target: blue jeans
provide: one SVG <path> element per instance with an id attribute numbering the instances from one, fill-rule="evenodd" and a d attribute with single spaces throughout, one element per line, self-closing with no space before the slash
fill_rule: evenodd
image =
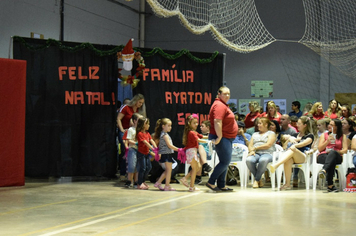
<path id="1" fill-rule="evenodd" d="M 217 183 L 217 187 L 220 188 L 225 188 L 227 170 L 229 165 L 231 161 L 232 147 L 232 142 L 234 139 L 225 138 L 223 137 L 219 143 L 215 146 L 215 150 L 219 158 L 219 162 L 217 166 L 215 166 L 214 170 L 210 177 L 208 181 L 209 184 L 214 185 L 216 181 Z M 218 137 L 215 135 L 209 134 L 209 139 L 215 139 Z"/>
<path id="2" fill-rule="evenodd" d="M 127 166 L 128 164 L 127 171 L 129 173 L 134 173 L 135 171 L 135 170 L 137 163 L 137 149 L 133 148 L 129 148 L 127 156 Z"/>
<path id="3" fill-rule="evenodd" d="M 123 142 L 123 138 L 124 132 L 123 134 L 120 130 L 118 133 L 119 142 L 121 147 L 121 155 L 120 153 L 118 157 L 118 161 L 119 167 L 120 175 L 125 175 L 126 173 L 126 160 L 124 159 L 125 151 L 125 147 Z"/>
<path id="4" fill-rule="evenodd" d="M 138 186 L 140 186 L 146 179 L 152 167 L 151 162 L 149 156 L 149 154 L 146 155 L 141 153 L 138 150 L 137 153 L 137 160 L 138 178 Z"/>
<path id="5" fill-rule="evenodd" d="M 246 162 L 246 164 L 248 168 L 254 176 L 256 181 L 259 181 L 266 170 L 266 168 L 269 162 L 272 162 L 273 157 L 272 156 L 272 155 L 268 153 L 264 153 L 260 154 L 257 153 L 253 156 L 248 156 Z M 257 165 L 258 163 L 258 167 Z"/>

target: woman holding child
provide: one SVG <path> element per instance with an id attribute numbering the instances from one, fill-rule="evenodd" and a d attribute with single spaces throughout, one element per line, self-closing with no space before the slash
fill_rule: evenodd
<path id="1" fill-rule="evenodd" d="M 273 174 L 277 168 L 282 164 L 284 164 L 285 184 L 279 190 L 288 190 L 292 188 L 290 183 L 292 171 L 292 165 L 295 163 L 299 164 L 300 163 L 305 163 L 307 158 L 304 152 L 310 149 L 315 137 L 317 135 L 313 129 L 313 119 L 306 116 L 303 116 L 298 119 L 297 125 L 299 133 L 293 135 L 284 141 L 288 142 L 290 146 L 286 151 L 281 154 L 279 159 L 277 163 L 271 165 L 270 170 Z"/>

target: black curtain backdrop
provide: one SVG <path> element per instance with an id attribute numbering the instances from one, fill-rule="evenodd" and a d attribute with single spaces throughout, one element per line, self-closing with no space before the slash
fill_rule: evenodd
<path id="1" fill-rule="evenodd" d="M 118 75 L 116 54 L 108 56 L 100 56 L 92 50 L 86 48 L 78 50 L 64 50 L 53 44 L 46 46 L 46 40 L 24 38 L 26 44 L 14 39 L 13 49 L 14 59 L 27 60 L 26 109 L 25 166 L 25 174 L 30 177 L 65 176 L 104 176 L 108 177 L 115 176 L 117 168 L 115 137 L 116 119 L 117 79 Z M 62 46 L 67 49 L 80 45 L 76 43 L 62 42 Z M 93 45 L 100 50 L 110 50 L 115 46 L 101 45 Z M 33 48 L 44 47 L 40 50 L 33 49 Z"/>
<path id="2" fill-rule="evenodd" d="M 150 120 L 150 133 L 153 133 L 157 120 L 161 118 L 169 118 L 172 122 L 172 129 L 170 133 L 174 145 L 182 148 L 182 137 L 184 129 L 184 123 L 186 116 L 193 113 L 197 113 L 200 117 L 200 121 L 207 120 L 211 105 L 214 101 L 217 94 L 217 90 L 222 86 L 223 74 L 223 54 L 218 54 L 210 63 L 203 63 L 194 61 L 185 54 L 176 59 L 169 59 L 158 53 L 152 56 L 145 56 L 144 58 L 146 67 L 142 77 L 140 77 L 140 81 L 134 91 L 136 93 L 142 93 L 145 97 L 145 103 L 147 111 L 147 116 Z M 191 52 L 195 57 L 203 59 L 211 57 L 212 53 L 201 53 Z M 165 51 L 165 53 L 172 55 L 178 53 L 175 51 Z M 151 49 L 142 49 L 143 53 L 151 51 Z"/>

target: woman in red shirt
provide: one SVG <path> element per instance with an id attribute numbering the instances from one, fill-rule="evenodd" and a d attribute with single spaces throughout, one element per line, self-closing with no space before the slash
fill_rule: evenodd
<path id="1" fill-rule="evenodd" d="M 231 160 L 232 148 L 232 142 L 235 138 L 237 136 L 238 128 L 237 124 L 235 120 L 234 115 L 227 104 L 230 97 L 230 89 L 224 86 L 218 90 L 218 96 L 215 100 L 211 107 L 209 115 L 210 122 L 211 124 L 209 138 L 215 140 L 215 150 L 219 158 L 219 163 L 215 168 L 208 181 L 206 184 L 206 186 L 214 191 L 233 191 L 225 186 L 227 170 Z M 216 187 L 215 182 L 217 185 Z"/>
<path id="2" fill-rule="evenodd" d="M 324 115 L 323 107 L 321 102 L 316 102 L 312 107 L 308 114 L 312 115 L 314 119 L 319 120 L 325 118 L 325 113 Z"/>
<path id="3" fill-rule="evenodd" d="M 129 129 L 133 124 L 131 120 L 133 113 L 138 113 L 144 116 L 146 115 L 145 112 L 143 104 L 144 104 L 144 96 L 141 94 L 136 94 L 130 101 L 127 105 L 123 105 L 120 109 L 117 118 L 118 136 L 119 142 L 121 146 L 121 153 L 119 156 L 119 163 L 120 175 L 123 176 L 126 174 L 126 162 L 124 158 L 123 157 L 125 153 L 124 145 L 123 140 L 123 136 L 125 132 L 125 130 Z"/>
<path id="4" fill-rule="evenodd" d="M 339 103 L 334 99 L 329 102 L 329 106 L 326 112 L 325 111 L 325 116 L 329 117 L 331 119 L 336 119 L 340 117 L 341 115 L 341 111 L 339 107 Z"/>
<path id="5" fill-rule="evenodd" d="M 281 116 L 282 116 L 277 110 L 277 108 L 274 102 L 273 101 L 269 101 L 267 104 L 267 110 L 264 116 L 265 117 L 269 119 L 270 120 L 274 120 L 278 122 L 280 125 L 281 121 Z"/>
<path id="6" fill-rule="evenodd" d="M 249 101 L 249 107 L 250 113 L 247 114 L 244 121 L 245 125 L 246 128 L 250 128 L 254 126 L 254 122 L 256 118 L 260 116 L 260 114 L 258 110 L 259 104 L 259 103 L 255 101 L 251 101 L 250 103 Z"/>

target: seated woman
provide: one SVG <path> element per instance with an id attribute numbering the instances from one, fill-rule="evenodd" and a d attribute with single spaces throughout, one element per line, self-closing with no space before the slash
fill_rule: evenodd
<path id="1" fill-rule="evenodd" d="M 254 126 L 254 122 L 256 118 L 260 116 L 259 109 L 258 111 L 259 103 L 255 101 L 250 101 L 249 104 L 248 108 L 249 106 L 250 113 L 247 114 L 244 121 L 246 128 L 246 129 L 250 128 Z"/>
<path id="2" fill-rule="evenodd" d="M 342 105 L 344 106 L 341 106 L 341 112 L 342 114 L 341 119 L 350 118 L 348 117 L 352 116 L 351 110 L 350 106 L 346 105 Z"/>
<path id="3" fill-rule="evenodd" d="M 274 173 L 277 168 L 282 164 L 284 164 L 285 184 L 279 190 L 287 190 L 292 188 L 290 184 L 291 177 L 292 171 L 292 165 L 295 163 L 299 164 L 300 163 L 305 163 L 306 159 L 306 154 L 303 152 L 310 149 L 316 135 L 313 129 L 313 124 L 311 119 L 305 116 L 301 116 L 298 120 L 297 124 L 299 133 L 292 135 L 289 139 L 291 145 L 286 151 L 281 154 L 279 159 L 277 163 L 272 164 L 270 168 L 271 173 Z"/>
<path id="4" fill-rule="evenodd" d="M 346 136 L 342 132 L 342 125 L 340 120 L 334 118 L 329 124 L 328 128 L 329 132 L 322 135 L 320 137 L 318 149 L 320 153 L 317 158 L 317 163 L 324 164 L 323 168 L 319 173 L 319 177 L 324 178 L 326 175 L 327 179 L 328 189 L 327 187 L 328 192 L 338 192 L 338 190 L 333 184 L 333 178 L 335 170 L 336 165 L 342 163 L 342 155 L 347 152 L 347 140 Z"/>
<path id="5" fill-rule="evenodd" d="M 340 117 L 341 115 L 340 104 L 334 99 L 329 102 L 329 106 L 326 112 L 325 111 L 325 116 L 329 117 L 331 119 L 336 119 Z"/>
<path id="6" fill-rule="evenodd" d="M 275 120 L 271 120 L 271 122 L 269 130 L 274 132 L 276 136 L 276 144 L 280 144 L 281 129 L 279 123 Z"/>
<path id="7" fill-rule="evenodd" d="M 312 108 L 309 112 L 308 114 L 312 115 L 315 120 L 317 120 L 325 118 L 325 113 L 324 115 L 323 107 L 321 102 L 316 102 L 312 107 Z"/>
<path id="8" fill-rule="evenodd" d="M 281 121 L 281 116 L 282 116 L 277 110 L 277 108 L 274 102 L 275 101 L 269 101 L 267 104 L 266 109 L 266 113 L 262 114 L 261 117 L 266 117 L 270 120 L 276 120 L 280 125 Z"/>
<path id="9" fill-rule="evenodd" d="M 261 179 L 263 173 L 264 173 L 269 162 L 272 162 L 272 155 L 275 150 L 275 143 L 276 137 L 274 132 L 269 130 L 271 122 L 266 118 L 260 118 L 258 122 L 258 131 L 253 134 L 248 147 L 249 153 L 246 162 L 248 168 L 254 176 L 255 180 L 253 184 L 253 188 L 257 188 L 263 186 Z"/>
<path id="10" fill-rule="evenodd" d="M 352 133 L 351 134 L 349 137 L 350 142 L 351 140 L 351 150 L 355 151 L 354 152 L 353 159 L 353 163 L 356 168 L 356 131 Z"/>

